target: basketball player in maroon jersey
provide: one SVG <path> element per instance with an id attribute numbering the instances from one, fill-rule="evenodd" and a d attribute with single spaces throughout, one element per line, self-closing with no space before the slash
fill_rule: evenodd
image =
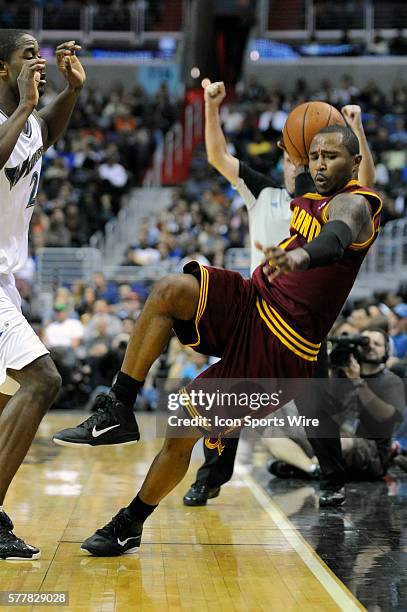
<path id="1" fill-rule="evenodd" d="M 348 126 L 331 126 L 320 131 L 312 141 L 309 154 L 310 172 L 318 193 L 310 193 L 293 200 L 291 206 L 293 214 L 289 238 L 276 247 L 265 248 L 259 244 L 267 259 L 254 272 L 252 279 L 246 280 L 236 273 L 191 262 L 185 266 L 183 275 L 172 275 L 159 281 L 150 295 L 136 324 L 122 367 L 122 373 L 133 380 L 136 386 L 141 387 L 149 368 L 165 347 L 173 329 L 182 342 L 205 354 L 220 355 L 220 361 L 210 367 L 189 385 L 185 392 L 188 399 L 203 379 L 298 379 L 312 377 L 321 341 L 327 334 L 348 296 L 367 251 L 377 236 L 380 218 L 381 200 L 374 191 L 359 184 L 356 179 L 361 159 L 357 137 Z M 97 556 L 113 556 L 134 550 L 140 545 L 143 523 L 161 501 L 180 481 L 188 469 L 192 448 L 202 433 L 190 428 L 185 430 L 185 437 L 173 438 L 170 427 L 163 448 L 154 460 L 138 495 L 107 524 L 84 542 L 81 548 Z M 185 409 L 190 416 L 208 416 L 203 408 L 190 402 Z M 244 417 L 245 413 L 241 406 L 232 406 L 229 416 Z M 256 412 L 256 416 L 262 416 L 274 410 L 269 406 Z M 205 435 L 214 436 L 222 432 L 208 428 Z M 220 435 L 215 443 L 221 452 L 222 444 Z M 288 384 L 284 400 L 288 401 L 290 388 Z M 252 414 L 250 408 L 246 408 L 246 415 Z"/>

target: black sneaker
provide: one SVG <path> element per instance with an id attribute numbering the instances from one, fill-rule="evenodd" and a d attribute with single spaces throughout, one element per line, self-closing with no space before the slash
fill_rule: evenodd
<path id="1" fill-rule="evenodd" d="M 124 405 L 109 394 L 101 394 L 96 397 L 94 405 L 95 411 L 91 416 L 82 423 L 75 427 L 65 429 L 54 435 L 53 439 L 54 443 L 64 446 L 73 446 L 84 445 L 89 446 L 123 444 L 132 444 L 136 442 L 140 439 L 140 435 L 138 425 L 134 415 L 129 416 L 129 412 Z"/>
<path id="2" fill-rule="evenodd" d="M 346 499 L 345 494 L 345 489 L 342 485 L 337 487 L 327 488 L 321 491 L 319 497 L 319 507 L 335 507 L 340 506 L 344 503 Z"/>
<path id="3" fill-rule="evenodd" d="M 126 553 L 128 554 L 136 552 L 140 545 L 143 527 L 142 523 L 134 522 L 129 513 L 128 508 L 122 508 L 112 520 L 102 528 L 97 530 L 94 534 L 85 540 L 81 546 L 81 550 L 86 551 L 96 556 L 117 556 Z"/>
<path id="4" fill-rule="evenodd" d="M 183 501 L 184 505 L 189 506 L 202 506 L 206 505 L 208 499 L 214 498 L 218 496 L 220 492 L 220 487 L 210 488 L 207 485 L 198 483 L 194 483 L 184 496 Z"/>
<path id="5" fill-rule="evenodd" d="M 21 539 L 17 537 L 12 533 L 13 527 L 12 521 L 4 511 L 0 511 L 0 560 L 14 560 L 18 561 L 38 559 L 40 558 L 41 554 L 39 549 L 27 544 Z"/>
<path id="6" fill-rule="evenodd" d="M 270 459 L 267 464 L 267 469 L 269 473 L 279 478 L 288 479 L 310 479 L 310 475 L 306 472 L 294 466 L 283 461 Z"/>

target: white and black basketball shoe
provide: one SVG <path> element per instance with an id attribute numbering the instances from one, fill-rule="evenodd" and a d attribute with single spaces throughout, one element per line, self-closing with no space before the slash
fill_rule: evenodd
<path id="1" fill-rule="evenodd" d="M 124 554 L 136 553 L 140 545 L 143 527 L 143 523 L 135 522 L 127 508 L 123 508 L 112 518 L 113 519 L 102 528 L 97 530 L 94 534 L 85 540 L 81 546 L 81 550 L 86 551 L 96 556 L 118 556 Z"/>
<path id="2" fill-rule="evenodd" d="M 41 553 L 39 549 L 27 544 L 21 539 L 14 535 L 13 530 L 14 526 L 10 518 L 4 511 L 0 511 L 0 560 L 14 560 L 19 561 L 39 559 L 41 555 Z"/>
<path id="3" fill-rule="evenodd" d="M 95 411 L 90 417 L 76 427 L 64 429 L 53 436 L 54 443 L 65 446 L 77 446 L 82 445 L 87 446 L 132 444 L 136 442 L 140 439 L 140 435 L 138 425 L 133 413 L 129 413 L 128 409 L 111 394 L 101 394 L 96 397 L 93 408 Z"/>

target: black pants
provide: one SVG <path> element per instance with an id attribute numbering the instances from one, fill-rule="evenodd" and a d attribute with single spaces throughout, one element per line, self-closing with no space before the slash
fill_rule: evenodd
<path id="1" fill-rule="evenodd" d="M 316 432 L 315 428 L 305 428 L 310 443 L 319 462 L 322 474 L 321 484 L 322 488 L 340 485 L 344 484 L 346 471 L 341 449 L 339 426 L 332 417 L 335 412 L 335 407 L 325 385 L 317 382 L 314 386 L 312 383 L 303 396 L 296 398 L 296 404 L 299 414 L 311 418 L 318 418 L 320 425 L 320 430 L 324 434 L 323 438 L 315 437 Z M 205 462 L 197 471 L 196 482 L 200 484 L 206 484 L 210 489 L 221 486 L 230 480 L 233 474 L 235 460 L 239 438 L 224 438 L 222 441 L 225 447 L 221 455 L 219 455 L 217 449 L 211 450 L 204 445 Z M 326 342 L 324 342 L 319 353 L 315 379 L 328 379 L 328 372 Z"/>

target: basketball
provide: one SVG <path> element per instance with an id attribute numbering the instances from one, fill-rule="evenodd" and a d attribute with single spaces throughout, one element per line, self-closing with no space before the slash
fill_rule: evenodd
<path id="1" fill-rule="evenodd" d="M 301 159 L 304 164 L 308 165 L 308 153 L 309 147 L 314 136 L 323 128 L 327 126 L 336 124 L 345 125 L 345 120 L 339 111 L 328 103 L 319 101 L 312 101 L 301 104 L 292 110 L 287 119 L 283 129 L 283 135 L 284 145 L 287 152 L 291 159 Z"/>

